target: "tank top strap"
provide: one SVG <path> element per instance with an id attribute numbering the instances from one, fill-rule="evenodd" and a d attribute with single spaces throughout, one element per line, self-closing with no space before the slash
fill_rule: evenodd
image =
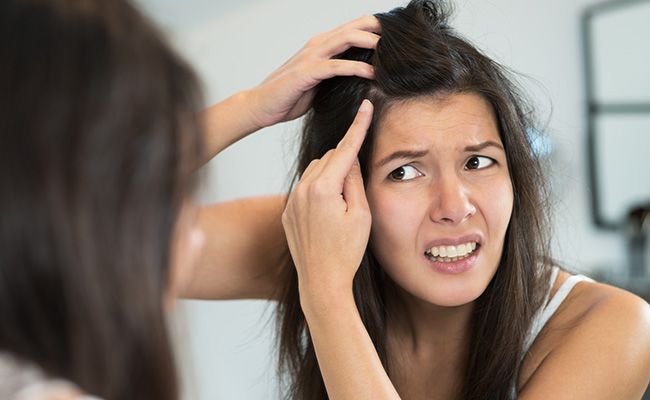
<path id="1" fill-rule="evenodd" d="M 550 281 L 550 287 L 546 297 L 545 305 L 538 312 L 534 319 L 528 336 L 525 345 L 523 354 L 526 354 L 537 337 L 543 328 L 564 301 L 576 284 L 585 281 L 593 282 L 592 279 L 583 275 L 572 275 L 566 279 L 551 299 L 549 301 L 550 294 L 550 290 L 555 282 L 559 273 L 559 267 L 553 267 L 553 269 Z"/>
<path id="2" fill-rule="evenodd" d="M 577 283 L 585 281 L 593 282 L 592 279 L 583 275 L 572 275 L 562 284 L 553 297 L 549 301 L 550 293 L 560 271 L 559 267 L 554 266 L 549 281 L 549 285 L 543 305 L 537 313 L 534 318 L 523 348 L 522 359 L 527 353 L 535 340 L 543 328 L 560 306 Z M 513 384 L 511 391 L 511 399 L 517 399 L 517 391 L 516 384 Z"/>

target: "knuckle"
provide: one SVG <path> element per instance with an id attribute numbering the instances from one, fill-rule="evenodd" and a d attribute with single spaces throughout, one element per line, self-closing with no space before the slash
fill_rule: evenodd
<path id="1" fill-rule="evenodd" d="M 314 182 L 310 185 L 309 192 L 315 199 L 319 199 L 325 197 L 329 194 L 331 185 L 327 179 L 321 179 Z"/>
<path id="2" fill-rule="evenodd" d="M 314 169 L 316 169 L 320 161 L 319 159 L 313 159 L 302 172 L 299 180 L 297 184 L 298 185 L 304 182 Z"/>
<path id="3" fill-rule="evenodd" d="M 330 149 L 325 153 L 321 159 L 325 161 L 329 160 L 329 158 L 331 158 L 335 151 L 335 149 Z"/>
<path id="4" fill-rule="evenodd" d="M 317 47 L 321 45 L 324 39 L 324 37 L 325 33 L 319 33 L 308 40 L 305 46 L 306 48 Z"/>
<path id="5" fill-rule="evenodd" d="M 346 44 L 350 46 L 354 46 L 364 38 L 365 33 L 360 31 L 354 30 L 352 30 L 347 33 L 345 37 Z"/>
<path id="6" fill-rule="evenodd" d="M 333 59 L 329 61 L 329 68 L 331 73 L 335 75 L 340 75 L 341 72 L 344 66 L 342 63 L 343 63 L 343 61 L 338 59 Z"/>
<path id="7" fill-rule="evenodd" d="M 379 20 L 374 15 L 370 14 L 363 15 L 365 16 L 360 17 L 360 21 L 367 24 L 371 25 L 376 23 Z"/>
<path id="8" fill-rule="evenodd" d="M 354 40 L 356 36 L 356 32 L 354 30 L 346 29 L 348 30 L 341 31 L 339 35 L 338 41 L 342 44 L 348 47 L 352 46 L 354 44 Z"/>
<path id="9" fill-rule="evenodd" d="M 286 208 L 293 207 L 293 202 L 298 201 L 307 197 L 308 197 L 309 188 L 308 190 L 309 185 L 308 184 L 304 182 L 300 182 L 296 187 L 293 193 L 292 194 L 291 203 Z"/>
<path id="10" fill-rule="evenodd" d="M 295 206 L 295 203 L 301 199 L 304 195 L 305 189 L 308 183 L 303 177 L 294 187 L 288 199 L 286 209 L 290 209 Z"/>
<path id="11" fill-rule="evenodd" d="M 349 74 L 351 70 L 354 66 L 356 62 L 348 60 L 338 59 L 330 60 L 330 68 L 332 73 L 336 75 L 345 75 Z"/>
<path id="12" fill-rule="evenodd" d="M 355 25 L 362 25 L 364 26 L 368 24 L 372 23 L 372 18 L 374 18 L 372 15 L 366 14 L 358 17 L 354 20 L 351 22 Z"/>
<path id="13" fill-rule="evenodd" d="M 319 162 L 319 159 L 314 159 L 310 161 L 310 162 L 305 170 L 315 167 Z"/>

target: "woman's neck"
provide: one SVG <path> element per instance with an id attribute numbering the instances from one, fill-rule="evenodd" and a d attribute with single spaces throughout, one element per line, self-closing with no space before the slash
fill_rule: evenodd
<path id="1" fill-rule="evenodd" d="M 417 298 L 390 282 L 385 293 L 387 312 L 387 347 L 389 375 L 399 393 L 403 398 L 422 399 L 446 399 L 458 397 L 465 373 L 470 337 L 471 317 L 474 303 L 456 307 L 446 307 L 438 306 Z"/>
<path id="2" fill-rule="evenodd" d="M 399 341 L 401 349 L 416 354 L 435 354 L 436 358 L 447 356 L 454 358 L 459 358 L 469 344 L 471 319 L 474 303 L 453 307 L 438 306 L 416 297 L 404 290 L 390 281 L 386 298 L 387 308 L 387 326 L 389 334 L 393 339 Z"/>

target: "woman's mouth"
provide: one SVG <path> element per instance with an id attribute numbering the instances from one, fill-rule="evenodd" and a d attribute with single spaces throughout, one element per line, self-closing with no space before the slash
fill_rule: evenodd
<path id="1" fill-rule="evenodd" d="M 466 259 L 470 257 L 481 247 L 477 242 L 468 242 L 460 245 L 440 246 L 434 246 L 425 251 L 425 256 L 430 260 L 436 262 L 454 262 Z"/>

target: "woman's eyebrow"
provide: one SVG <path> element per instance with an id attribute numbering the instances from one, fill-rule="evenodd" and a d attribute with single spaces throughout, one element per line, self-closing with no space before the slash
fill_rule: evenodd
<path id="1" fill-rule="evenodd" d="M 464 151 L 469 152 L 476 152 L 490 146 L 499 148 L 503 151 L 505 151 L 502 145 L 494 141 L 489 140 L 478 144 L 465 147 Z"/>
<path id="2" fill-rule="evenodd" d="M 411 159 L 420 158 L 427 155 L 429 152 L 428 148 L 423 150 L 399 150 L 392 153 L 375 163 L 375 168 L 381 167 L 388 163 L 397 159 Z M 504 151 L 503 146 L 497 142 L 490 140 L 483 142 L 476 145 L 472 145 L 464 147 L 464 151 L 469 152 L 476 152 L 481 150 L 487 147 L 495 147 Z"/>
<path id="3" fill-rule="evenodd" d="M 396 151 L 385 157 L 376 163 L 374 167 L 378 168 L 394 160 L 399 159 L 406 159 L 421 158 L 429 153 L 428 148 L 423 150 L 402 150 Z"/>

